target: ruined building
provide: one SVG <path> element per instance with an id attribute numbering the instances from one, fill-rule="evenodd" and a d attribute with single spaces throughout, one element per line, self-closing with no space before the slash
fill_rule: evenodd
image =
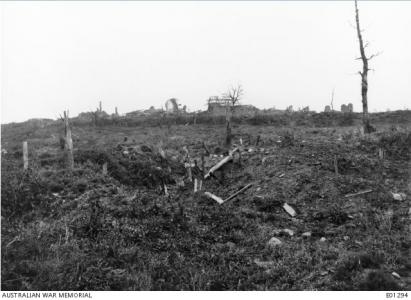
<path id="1" fill-rule="evenodd" d="M 208 99 L 208 107 L 207 112 L 215 116 L 219 116 L 226 115 L 226 109 L 227 105 L 230 105 L 230 99 L 228 98 L 213 96 Z M 235 105 L 234 108 L 234 114 L 237 116 L 251 116 L 255 114 L 255 113 L 259 111 L 257 108 L 251 105 Z"/>
<path id="2" fill-rule="evenodd" d="M 349 105 L 343 104 L 341 106 L 341 112 L 346 113 L 352 113 L 353 111 L 353 107 L 352 103 L 347 104 Z"/>

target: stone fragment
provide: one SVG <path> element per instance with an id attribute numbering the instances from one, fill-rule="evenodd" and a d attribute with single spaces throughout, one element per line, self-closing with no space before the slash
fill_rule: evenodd
<path id="1" fill-rule="evenodd" d="M 283 242 L 279 239 L 275 237 L 273 237 L 268 241 L 267 245 L 271 248 L 274 248 L 280 246 L 282 243 Z"/>

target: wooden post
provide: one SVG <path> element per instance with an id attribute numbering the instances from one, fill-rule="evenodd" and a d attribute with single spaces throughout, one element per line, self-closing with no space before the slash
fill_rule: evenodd
<path id="1" fill-rule="evenodd" d="M 102 103 L 103 102 L 99 101 L 99 111 L 102 112 Z"/>
<path id="2" fill-rule="evenodd" d="M 194 193 L 196 193 L 198 189 L 198 181 L 196 177 L 194 180 Z"/>
<path id="3" fill-rule="evenodd" d="M 107 162 L 103 164 L 103 169 L 102 167 L 103 171 L 103 175 L 107 175 Z"/>
<path id="4" fill-rule="evenodd" d="M 65 124 L 66 142 L 67 160 L 67 164 L 69 169 L 73 169 L 74 167 L 73 148 L 73 144 L 72 140 L 71 131 L 69 124 L 69 113 L 68 111 L 66 112 L 65 110 L 64 115 Z"/>
<path id="5" fill-rule="evenodd" d="M 118 110 L 116 106 L 115 109 L 115 115 L 118 116 Z"/>
<path id="6" fill-rule="evenodd" d="M 27 141 L 24 141 L 23 144 L 23 156 L 24 170 L 27 170 L 28 168 L 28 145 Z"/>
<path id="7" fill-rule="evenodd" d="M 379 156 L 380 160 L 384 159 L 384 150 L 381 148 L 379 148 Z"/>
<path id="8" fill-rule="evenodd" d="M 186 161 L 185 166 L 187 170 L 187 173 L 189 181 L 190 182 L 194 181 L 192 179 L 192 178 L 191 161 L 188 149 L 185 145 L 183 148 L 183 149 L 186 153 Z"/>

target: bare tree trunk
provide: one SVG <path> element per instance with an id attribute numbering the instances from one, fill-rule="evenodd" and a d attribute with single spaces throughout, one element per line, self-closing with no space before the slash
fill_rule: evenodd
<path id="1" fill-rule="evenodd" d="M 28 168 L 28 145 L 27 141 L 24 141 L 23 144 L 23 164 L 24 170 L 27 170 Z"/>
<path id="2" fill-rule="evenodd" d="M 361 32 L 359 19 L 359 15 L 357 3 L 357 0 L 355 0 L 356 24 L 357 34 L 359 42 L 360 51 L 361 57 L 363 64 L 363 70 L 359 72 L 361 76 L 361 93 L 362 97 L 363 115 L 363 123 L 364 133 L 369 133 L 373 131 L 373 127 L 370 124 L 369 116 L 368 111 L 368 101 L 367 97 L 368 89 L 368 74 L 369 68 L 368 63 L 369 57 L 368 59 L 365 53 L 365 48 Z"/>
<path id="3" fill-rule="evenodd" d="M 74 167 L 73 148 L 72 138 L 71 134 L 71 130 L 69 124 L 69 120 L 68 111 L 66 112 L 65 110 L 64 115 L 65 126 L 66 142 L 67 160 L 67 164 L 69 169 L 73 169 Z"/>

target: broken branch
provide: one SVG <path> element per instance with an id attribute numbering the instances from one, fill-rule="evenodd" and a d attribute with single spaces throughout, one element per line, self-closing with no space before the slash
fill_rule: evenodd
<path id="1" fill-rule="evenodd" d="M 227 198 L 223 201 L 226 202 L 234 198 L 241 193 L 242 193 L 248 189 L 254 184 L 251 183 L 247 185 Z"/>
<path id="2" fill-rule="evenodd" d="M 214 172 L 233 159 L 233 154 L 240 149 L 236 148 L 230 152 L 229 155 L 222 159 L 222 160 L 209 170 L 209 171 L 204 177 L 204 179 L 206 179 L 211 176 Z"/>
<path id="3" fill-rule="evenodd" d="M 367 190 L 361 191 L 356 193 L 350 194 L 345 195 L 344 197 L 346 198 L 353 197 L 364 194 L 372 192 L 374 190 L 369 189 Z"/>

